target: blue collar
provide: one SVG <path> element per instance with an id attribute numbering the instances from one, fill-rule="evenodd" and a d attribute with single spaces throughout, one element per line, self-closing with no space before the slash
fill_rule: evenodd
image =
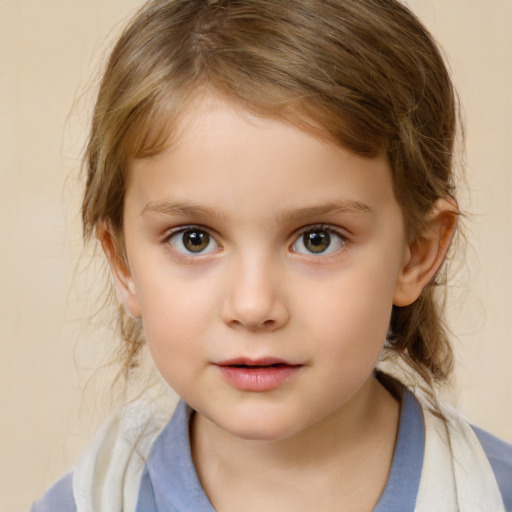
<path id="1" fill-rule="evenodd" d="M 422 411 L 415 397 L 404 388 L 402 396 L 400 419 L 399 427 L 391 469 L 386 486 L 373 512 L 414 512 L 420 481 L 424 455 L 425 433 Z"/>
<path id="2" fill-rule="evenodd" d="M 174 511 L 215 512 L 201 485 L 192 460 L 189 433 L 189 421 L 192 410 L 181 400 L 172 418 L 155 442 L 147 461 L 137 508 L 138 511 L 170 512 Z M 404 389 L 402 396 L 400 420 L 398 434 L 391 468 L 387 483 L 374 512 L 413 512 L 418 492 L 424 453 L 424 427 L 421 409 L 413 395 Z"/>

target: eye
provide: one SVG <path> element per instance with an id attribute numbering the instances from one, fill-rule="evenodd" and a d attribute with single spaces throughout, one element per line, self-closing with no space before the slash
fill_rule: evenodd
<path id="1" fill-rule="evenodd" d="M 334 229 L 327 227 L 313 227 L 302 232 L 300 236 L 292 246 L 292 250 L 298 253 L 312 255 L 326 255 L 331 254 L 343 248 L 346 242 L 343 236 Z"/>
<path id="2" fill-rule="evenodd" d="M 218 249 L 219 245 L 209 233 L 199 228 L 186 228 L 172 234 L 168 239 L 169 244 L 177 251 L 185 255 L 198 254 L 208 254 Z"/>

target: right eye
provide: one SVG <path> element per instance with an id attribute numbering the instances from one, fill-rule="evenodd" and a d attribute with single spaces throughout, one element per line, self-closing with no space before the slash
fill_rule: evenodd
<path id="1" fill-rule="evenodd" d="M 209 233 L 199 228 L 186 228 L 173 233 L 168 239 L 168 243 L 177 251 L 185 255 L 202 255 L 211 253 L 217 250 L 220 247 L 213 237 L 211 237 Z"/>

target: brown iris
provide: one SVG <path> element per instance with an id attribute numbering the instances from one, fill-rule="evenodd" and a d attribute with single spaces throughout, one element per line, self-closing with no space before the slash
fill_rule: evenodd
<path id="1" fill-rule="evenodd" d="M 188 230 L 183 233 L 183 244 L 186 249 L 191 252 L 196 253 L 202 252 L 203 250 L 207 248 L 210 242 L 210 236 L 207 232 L 199 230 Z"/>
<path id="2" fill-rule="evenodd" d="M 306 249 L 312 253 L 321 253 L 328 249 L 329 245 L 330 247 L 331 239 L 330 234 L 326 231 L 314 230 L 316 231 L 309 231 L 303 234 L 303 242 Z"/>

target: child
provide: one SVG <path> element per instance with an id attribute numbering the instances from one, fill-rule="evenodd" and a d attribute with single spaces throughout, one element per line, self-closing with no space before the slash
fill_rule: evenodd
<path id="1" fill-rule="evenodd" d="M 126 376 L 137 364 L 144 344 L 163 378 L 182 398 L 174 414 L 144 398 L 128 404 L 106 424 L 80 462 L 33 507 L 33 511 L 125 512 L 336 511 L 512 511 L 512 447 L 469 425 L 435 398 L 433 387 L 449 378 L 452 357 L 437 296 L 444 277 L 442 266 L 456 229 L 458 213 L 452 167 L 457 108 L 451 82 L 436 45 L 415 17 L 396 0 L 152 0 L 136 15 L 114 48 L 100 87 L 86 156 L 87 178 L 82 211 L 86 238 L 97 236 L 107 257 L 122 304 L 119 321 L 124 342 Z M 376 367 L 384 358 L 407 364 L 426 393 L 414 393 Z"/>

